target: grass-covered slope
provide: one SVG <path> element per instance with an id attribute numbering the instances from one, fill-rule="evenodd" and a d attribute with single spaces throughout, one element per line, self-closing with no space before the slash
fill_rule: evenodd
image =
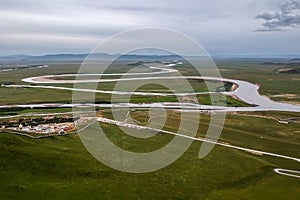
<path id="1" fill-rule="evenodd" d="M 119 172 L 105 166 L 92 157 L 84 147 L 77 135 L 64 136 L 37 140 L 19 136 L 1 133 L 0 138 L 0 157 L 1 161 L 0 170 L 0 199 L 296 199 L 300 194 L 299 179 L 280 175 L 273 172 L 273 168 L 278 167 L 299 170 L 299 163 L 282 159 L 256 155 L 222 147 L 216 146 L 210 154 L 202 160 L 197 157 L 201 142 L 194 142 L 186 153 L 179 159 L 169 166 L 158 171 L 144 174 L 132 174 Z M 265 119 L 263 123 L 257 123 L 254 129 L 255 117 L 246 118 L 233 115 L 228 118 L 221 140 L 234 144 L 289 155 L 297 156 L 299 147 L 299 136 L 291 139 L 290 134 L 297 132 L 297 124 L 284 127 L 273 119 Z M 116 143 L 123 141 L 128 149 L 139 151 L 156 148 L 170 141 L 171 136 L 166 135 L 154 136 L 149 143 L 145 142 L 141 145 L 137 145 L 134 140 L 129 137 L 121 137 L 119 129 L 111 125 L 103 125 L 104 129 L 108 131 L 111 139 Z M 204 116 L 201 130 L 205 130 L 207 120 Z M 288 130 L 284 136 L 278 132 Z M 266 139 L 261 139 L 261 134 Z"/>

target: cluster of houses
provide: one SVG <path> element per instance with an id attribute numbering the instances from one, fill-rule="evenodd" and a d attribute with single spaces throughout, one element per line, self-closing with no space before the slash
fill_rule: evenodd
<path id="1" fill-rule="evenodd" d="M 61 134 L 74 129 L 75 127 L 74 123 L 72 122 L 68 122 L 64 123 L 46 124 L 40 124 L 36 126 L 30 126 L 32 125 L 24 126 L 21 124 L 20 123 L 19 127 L 6 127 L 6 129 L 21 131 L 26 132 L 32 132 L 44 134 L 47 133 L 57 133 Z"/>

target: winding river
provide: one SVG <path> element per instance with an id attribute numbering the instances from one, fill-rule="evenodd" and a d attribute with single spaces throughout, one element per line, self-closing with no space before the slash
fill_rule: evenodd
<path id="1" fill-rule="evenodd" d="M 64 77 L 70 77 L 83 76 L 87 77 L 92 76 L 98 76 L 98 74 L 80 74 L 82 75 L 72 74 L 50 75 L 26 78 L 21 81 L 28 83 L 40 84 L 87 83 L 93 83 L 127 81 L 145 80 L 166 79 L 186 79 L 197 80 L 220 81 L 233 83 L 237 86 L 234 91 L 226 92 L 218 92 L 223 94 L 233 96 L 249 104 L 254 105 L 253 107 L 230 107 L 206 105 L 201 105 L 193 103 L 180 103 L 174 102 L 152 103 L 137 104 L 129 103 L 95 104 L 41 104 L 19 105 L 2 105 L 0 108 L 19 107 L 29 108 L 46 107 L 79 107 L 92 106 L 106 108 L 119 107 L 117 108 L 128 107 L 140 108 L 159 107 L 163 107 L 169 109 L 177 109 L 184 112 L 194 112 L 211 111 L 216 112 L 263 111 L 277 111 L 300 112 L 300 106 L 286 103 L 275 102 L 268 98 L 259 94 L 258 90 L 259 86 L 246 81 L 223 78 L 192 76 L 184 76 L 146 77 L 136 77 L 128 78 L 128 76 L 143 75 L 153 75 L 177 72 L 177 70 L 169 68 L 177 64 L 170 64 L 157 67 L 149 67 L 155 72 L 139 73 L 128 73 L 126 78 L 118 79 L 100 79 L 60 80 Z M 21 88 L 36 88 L 64 90 L 99 93 L 114 94 L 146 95 L 167 96 L 174 95 L 174 93 L 133 92 L 119 91 L 112 91 L 92 89 L 74 88 L 63 87 L 47 85 L 1 85 L 6 87 Z M 205 142 L 213 142 L 218 145 L 259 154 L 262 155 L 266 155 L 288 159 L 300 162 L 300 158 L 282 155 L 251 149 L 225 144 L 221 142 L 209 141 L 204 139 L 194 138 L 189 139 L 198 140 Z M 273 169 L 276 173 L 297 178 L 300 178 L 298 175 L 300 172 L 286 169 L 277 169 Z M 176 96 L 180 96 L 216 93 L 216 92 L 197 92 L 192 93 L 175 93 Z M 112 120 L 106 119 L 103 121 L 126 126 L 126 124 Z M 102 76 L 119 76 L 124 74 L 102 74 Z M 168 134 L 178 135 L 182 137 L 187 137 L 189 136 L 181 135 L 169 131 Z M 144 127 L 136 127 L 140 129 Z M 54 78 L 59 78 L 59 80 Z"/>

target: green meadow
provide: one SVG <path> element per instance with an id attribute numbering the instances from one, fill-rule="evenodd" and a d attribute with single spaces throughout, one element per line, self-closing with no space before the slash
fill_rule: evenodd
<path id="1" fill-rule="evenodd" d="M 186 153 L 175 162 L 167 167 L 157 171 L 143 174 L 133 174 L 120 172 L 103 165 L 89 154 L 82 144 L 77 135 L 62 136 L 44 139 L 32 139 L 25 137 L 7 134 L 0 134 L 1 146 L 1 188 L 0 195 L 1 199 L 113 199 L 264 199 L 268 198 L 277 199 L 293 199 L 300 195 L 299 180 L 295 178 L 279 175 L 273 172 L 273 168 L 299 169 L 299 163 L 283 159 L 257 155 L 224 147 L 216 146 L 210 154 L 202 159 L 197 158 L 202 142 L 194 141 Z M 254 117 L 249 118 L 231 114 L 227 117 L 225 127 L 220 139 L 221 141 L 236 145 L 295 156 L 299 155 L 300 137 L 296 132 L 300 126 L 296 124 L 290 124 L 285 127 L 274 120 L 270 119 L 261 120 Z M 145 140 L 132 138 L 123 134 L 120 129 L 113 125 L 101 124 L 111 141 L 125 149 L 138 152 L 146 152 L 157 149 L 171 141 L 173 137 L 165 134 L 157 135 Z M 209 116 L 203 114 L 198 134 L 202 137 L 209 121 Z M 173 112 L 166 128 L 177 123 L 178 116 Z"/>
<path id="2" fill-rule="evenodd" d="M 166 167 L 154 172 L 139 174 L 126 173 L 118 171 L 104 165 L 93 157 L 83 145 L 77 134 L 39 139 L 34 139 L 19 135 L 15 135 L 2 131 L 0 135 L 0 199 L 6 200 L 15 199 L 143 199 L 198 199 L 227 200 L 254 199 L 258 200 L 271 199 L 277 200 L 286 199 L 292 200 L 297 199 L 300 195 L 299 179 L 278 174 L 274 172 L 274 168 L 281 168 L 295 170 L 300 170 L 300 163 L 295 161 L 263 155 L 259 155 L 226 147 L 216 145 L 210 153 L 201 160 L 198 156 L 202 143 L 195 140 L 185 153 L 178 160 Z M 299 113 L 281 112 L 263 112 L 227 113 L 225 124 L 219 141 L 237 146 L 300 158 L 300 125 L 297 121 L 280 124 L 280 120 L 292 117 L 299 118 Z M 260 93 L 278 101 L 300 103 L 300 74 L 280 74 L 276 70 L 286 65 L 264 65 L 259 61 L 218 60 L 217 64 L 223 77 L 245 80 L 261 85 Z M 72 91 L 30 88 L 12 88 L 0 87 L 0 105 L 13 104 L 46 103 L 72 103 Z M 104 123 L 99 123 L 111 141 L 121 148 L 135 152 L 149 152 L 160 148 L 171 142 L 174 136 L 163 133 L 157 134 L 147 139 L 135 138 L 125 134 L 116 126 Z M 49 68 L 31 69 L 23 69 L 6 72 L 0 72 L 0 83 L 27 84 L 20 80 L 24 78 L 52 74 L 77 73 L 80 63 L 51 63 Z M 241 106 L 251 106 L 232 97 L 216 96 L 212 99 L 209 95 L 196 95 L 199 103 L 210 105 L 211 103 L 236 107 Z M 34 113 L 45 113 L 70 112 L 71 108 L 32 109 L 0 109 L 0 116 Z M 131 103 L 162 102 L 174 102 L 182 100 L 174 96 L 164 97 L 135 95 L 130 98 Z M 176 131 L 180 123 L 180 113 L 173 111 L 168 111 L 164 130 Z M 205 137 L 212 115 L 201 113 L 197 137 Z M 129 116 L 141 125 L 147 125 L 149 118 L 149 111 L 134 110 Z M 126 98 L 120 95 L 115 99 L 111 100 L 111 95 L 98 93 L 95 99 L 97 103 L 125 102 Z M 108 69 L 106 73 L 122 73 L 135 66 L 127 62 L 115 64 Z M 153 84 L 149 84 L 138 89 L 144 92 L 168 92 L 168 88 Z M 175 67 L 184 75 L 196 75 L 198 74 L 186 63 Z M 199 92 L 204 92 L 208 89 L 203 81 L 190 80 L 192 87 Z M 109 90 L 115 86 L 112 82 L 97 86 L 100 89 Z M 100 110 L 100 114 L 108 118 L 112 117 L 110 110 Z M 52 84 L 56 86 L 74 87 L 72 84 Z M 148 68 L 142 68 L 142 72 L 149 72 Z M 184 120 L 193 120 L 192 115 Z M 188 98 L 183 101 L 194 101 Z"/>

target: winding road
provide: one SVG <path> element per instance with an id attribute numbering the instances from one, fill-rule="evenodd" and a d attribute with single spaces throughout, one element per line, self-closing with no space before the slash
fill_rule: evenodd
<path id="1" fill-rule="evenodd" d="M 162 103 L 146 103 L 142 104 L 124 103 L 100 104 L 42 104 L 20 105 L 2 105 L 0 108 L 19 107 L 82 107 L 89 106 L 105 108 L 111 108 L 115 107 L 119 108 L 126 107 L 126 108 L 130 107 L 140 109 L 153 108 L 155 107 L 178 110 L 182 112 L 196 112 L 211 111 L 215 112 L 264 111 L 277 111 L 300 112 L 300 106 L 286 103 L 275 102 L 268 98 L 259 94 L 258 90 L 259 86 L 246 81 L 223 78 L 194 76 L 174 76 L 134 77 L 130 78 L 130 76 L 145 75 L 154 75 L 178 72 L 176 69 L 169 68 L 177 64 L 171 64 L 167 65 L 163 65 L 158 67 L 150 66 L 150 69 L 157 70 L 153 72 L 141 73 L 130 73 L 126 74 L 126 78 L 106 79 L 88 79 L 89 76 L 99 76 L 99 74 L 72 74 L 50 75 L 26 78 L 21 80 L 27 83 L 41 84 L 92 83 L 128 81 L 164 79 L 184 79 L 197 80 L 230 82 L 237 86 L 234 91 L 226 92 L 218 92 L 222 94 L 233 96 L 247 103 L 256 106 L 250 107 L 231 107 L 207 105 L 201 105 L 193 103 L 164 102 Z M 77 91 L 112 94 L 116 94 L 143 95 L 147 96 L 151 95 L 158 96 L 168 96 L 173 95 L 180 96 L 217 93 L 217 92 L 170 93 L 140 92 L 118 91 L 114 91 L 79 88 L 73 88 L 45 85 L 27 85 L 1 85 L 5 87 L 36 88 Z M 261 155 L 266 155 L 300 162 L 300 158 L 277 154 L 226 144 L 221 142 L 187 136 L 164 130 L 154 130 L 169 134 L 204 142 L 211 143 L 222 146 Z M 97 120 L 102 122 L 141 129 L 150 128 L 104 118 L 98 118 Z M 274 171 L 279 174 L 297 178 L 300 178 L 298 175 L 300 171 L 276 168 Z M 64 77 L 77 77 L 75 76 L 87 77 L 87 79 L 61 80 Z M 100 76 L 120 76 L 124 74 L 117 73 L 115 74 L 103 74 Z"/>

